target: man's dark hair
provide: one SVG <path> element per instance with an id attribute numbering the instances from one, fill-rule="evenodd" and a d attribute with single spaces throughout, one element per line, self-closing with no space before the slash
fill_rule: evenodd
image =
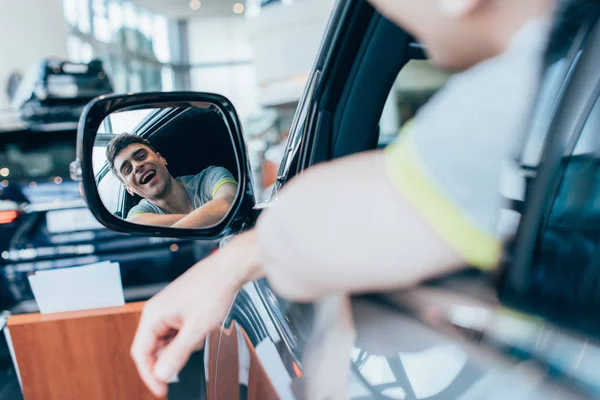
<path id="1" fill-rule="evenodd" d="M 115 168 L 114 164 L 114 160 L 119 153 L 128 146 L 132 144 L 141 144 L 146 146 L 156 153 L 156 151 L 150 142 L 146 139 L 140 136 L 127 133 L 123 133 L 110 141 L 106 149 L 105 154 L 111 169 L 116 176 L 121 179 Z"/>

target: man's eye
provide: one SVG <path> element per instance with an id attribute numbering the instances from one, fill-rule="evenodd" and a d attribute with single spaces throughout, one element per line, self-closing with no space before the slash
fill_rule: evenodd
<path id="1" fill-rule="evenodd" d="M 140 154 L 139 152 L 137 159 L 140 160 L 144 160 L 146 158 L 147 154 L 146 152 L 141 152 Z"/>

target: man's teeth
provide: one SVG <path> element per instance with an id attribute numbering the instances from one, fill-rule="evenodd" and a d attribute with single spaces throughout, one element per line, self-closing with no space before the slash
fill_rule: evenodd
<path id="1" fill-rule="evenodd" d="M 144 184 L 148 183 L 155 175 L 155 172 L 151 171 L 153 172 L 150 172 L 142 178 L 141 183 Z"/>

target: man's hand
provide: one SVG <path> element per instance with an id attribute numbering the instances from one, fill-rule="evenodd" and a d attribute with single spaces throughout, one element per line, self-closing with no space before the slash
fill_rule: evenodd
<path id="1" fill-rule="evenodd" d="M 158 396 L 164 396 L 167 391 L 167 381 L 182 369 L 192 352 L 202 347 L 207 334 L 221 325 L 234 299 L 237 290 L 247 282 L 262 276 L 255 233 L 251 231 L 236 238 L 225 248 L 213 256 L 201 261 L 150 300 L 145 305 L 131 349 L 131 354 L 142 379 L 151 391 Z"/>

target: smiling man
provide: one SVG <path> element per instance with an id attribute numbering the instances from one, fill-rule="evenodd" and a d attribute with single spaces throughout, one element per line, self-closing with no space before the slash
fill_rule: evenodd
<path id="1" fill-rule="evenodd" d="M 143 198 L 139 203 L 130 210 L 127 216 L 127 221 L 148 225 L 169 226 L 183 228 L 196 228 L 212 226 L 218 223 L 228 212 L 237 192 L 237 183 L 229 171 L 222 167 L 211 166 L 197 174 L 175 178 L 169 173 L 167 160 L 156 151 L 148 140 L 136 135 L 125 133 L 111 140 L 106 150 L 106 157 L 114 174 L 119 178 L 130 195 L 136 194 Z"/>

